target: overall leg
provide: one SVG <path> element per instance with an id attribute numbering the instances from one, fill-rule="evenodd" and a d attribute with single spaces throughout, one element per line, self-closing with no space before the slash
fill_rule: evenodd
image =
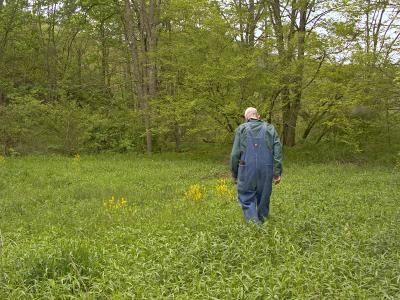
<path id="1" fill-rule="evenodd" d="M 272 191 L 272 170 L 266 169 L 268 170 L 263 170 L 262 174 L 263 175 L 259 177 L 259 180 L 257 186 L 257 192 L 258 204 L 257 209 L 258 213 L 258 217 L 260 221 L 264 221 L 268 216 L 269 212 L 270 198 Z"/>
<path id="2" fill-rule="evenodd" d="M 242 208 L 245 220 L 248 221 L 252 221 L 256 223 L 260 222 L 258 217 L 256 192 L 254 191 L 249 190 L 245 191 L 238 191 L 238 195 Z"/>
<path id="3" fill-rule="evenodd" d="M 255 143 L 251 128 L 249 124 L 247 124 L 247 131 L 248 133 L 246 150 L 242 157 L 243 163 L 239 164 L 238 175 L 238 181 L 237 183 L 239 200 L 241 204 L 246 221 L 252 221 L 258 224 L 261 222 L 258 217 L 257 204 L 256 190 L 257 182 L 257 149 L 259 142 Z"/>

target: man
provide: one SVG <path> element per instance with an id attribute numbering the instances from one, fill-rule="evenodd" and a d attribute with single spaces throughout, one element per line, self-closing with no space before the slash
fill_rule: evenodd
<path id="1" fill-rule="evenodd" d="M 234 143 L 231 154 L 231 169 L 232 175 L 237 185 L 239 201 L 242 207 L 245 219 L 260 224 L 264 222 L 269 213 L 269 206 L 272 189 L 272 182 L 279 184 L 281 180 L 282 166 L 282 147 L 277 133 L 273 125 L 261 120 L 256 108 L 250 107 L 245 110 L 245 116 L 246 123 L 241 124 L 236 130 Z"/>

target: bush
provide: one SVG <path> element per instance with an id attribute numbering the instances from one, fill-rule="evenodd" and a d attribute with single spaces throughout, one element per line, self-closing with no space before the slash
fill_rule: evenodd
<path id="1" fill-rule="evenodd" d="M 123 152 L 132 151 L 142 151 L 143 149 L 144 133 L 137 113 L 130 111 L 115 111 L 103 114 L 101 113 L 94 114 L 88 128 L 86 128 L 84 139 L 84 143 L 85 151 L 95 153 L 107 151 Z"/>
<path id="2" fill-rule="evenodd" d="M 18 97 L 10 97 L 10 103 L 6 106 L 0 106 L 0 114 L 2 121 L 0 124 L 0 143 L 3 155 L 8 155 L 12 152 L 27 152 L 35 150 L 40 143 L 38 139 L 40 140 L 41 131 L 39 129 L 42 123 L 42 118 L 46 109 L 46 107 L 39 101 L 29 96 L 24 98 Z"/>
<path id="3" fill-rule="evenodd" d="M 83 150 L 84 137 L 87 129 L 92 121 L 92 117 L 88 109 L 80 107 L 74 102 L 63 102 L 47 106 L 46 110 L 47 114 L 44 118 L 45 122 L 43 127 L 47 142 L 46 150 L 52 152 L 59 152 L 68 154 L 72 154 L 80 152 Z"/>
<path id="4" fill-rule="evenodd" d="M 101 112 L 92 111 L 87 107 L 83 107 L 72 101 L 63 101 L 51 104 L 46 104 L 30 96 L 22 97 L 10 97 L 10 103 L 6 106 L 0 106 L 0 115 L 3 121 L 0 125 L 0 144 L 3 155 L 9 155 L 17 153 L 54 153 L 73 154 L 81 152 L 90 152 L 95 153 L 107 151 L 121 152 L 132 151 L 143 151 L 145 137 L 140 118 L 136 112 L 125 109 L 121 109 L 114 111 Z"/>

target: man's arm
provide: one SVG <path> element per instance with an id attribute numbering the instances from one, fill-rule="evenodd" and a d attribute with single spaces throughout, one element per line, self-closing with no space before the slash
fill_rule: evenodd
<path id="1" fill-rule="evenodd" d="M 282 174 L 282 147 L 278 134 L 274 127 L 273 132 L 273 176 L 276 177 L 280 177 Z"/>
<path id="2" fill-rule="evenodd" d="M 230 160 L 230 167 L 233 178 L 236 179 L 238 175 L 238 166 L 240 158 L 240 133 L 238 129 L 236 129 L 235 133 L 235 137 L 231 153 Z"/>

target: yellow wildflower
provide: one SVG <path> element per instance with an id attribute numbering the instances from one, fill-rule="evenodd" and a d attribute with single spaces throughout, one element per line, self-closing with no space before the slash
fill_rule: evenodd
<path id="1" fill-rule="evenodd" d="M 215 188 L 218 195 L 218 196 L 222 197 L 226 197 L 226 196 L 230 199 L 234 199 L 235 195 L 233 191 L 228 187 L 227 180 L 225 179 L 219 179 Z"/>
<path id="2" fill-rule="evenodd" d="M 126 199 L 123 196 L 121 199 L 117 199 L 113 196 L 112 195 L 111 199 L 103 201 L 103 205 L 105 209 L 109 211 L 113 211 L 125 208 L 125 206 L 126 208 L 128 203 Z"/>
<path id="3" fill-rule="evenodd" d="M 185 194 L 186 198 L 190 200 L 199 201 L 203 199 L 204 197 L 204 189 L 198 184 L 193 184 L 195 185 L 191 185 L 189 189 Z"/>

